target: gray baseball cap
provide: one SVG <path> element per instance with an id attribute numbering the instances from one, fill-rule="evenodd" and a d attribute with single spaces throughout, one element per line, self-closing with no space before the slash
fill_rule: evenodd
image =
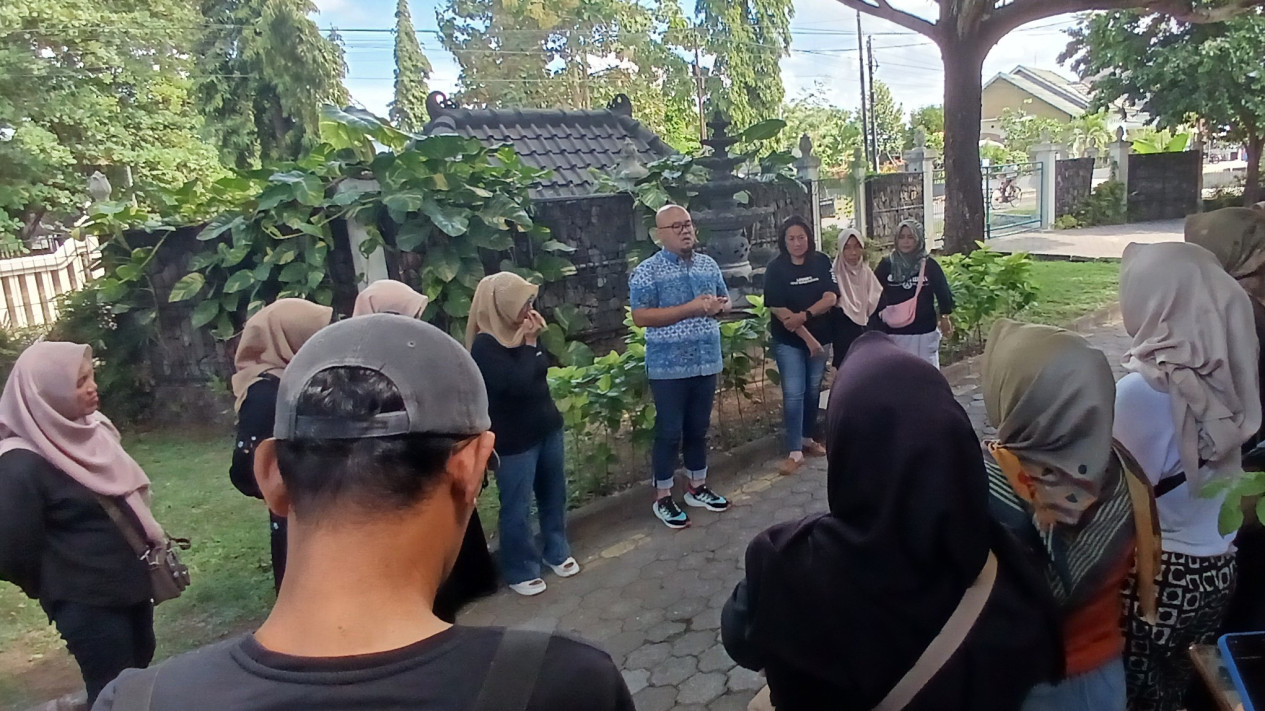
<path id="1" fill-rule="evenodd" d="M 280 381 L 274 432 L 275 439 L 360 439 L 412 433 L 470 437 L 490 429 L 487 394 L 481 373 L 468 352 L 447 333 L 423 321 L 395 314 L 375 314 L 350 318 L 322 329 L 303 345 L 287 367 Z M 296 415 L 295 406 L 300 394 L 315 375 L 328 369 L 348 366 L 372 369 L 387 377 L 400 390 L 406 411 L 380 414 L 371 418 L 355 419 Z"/>

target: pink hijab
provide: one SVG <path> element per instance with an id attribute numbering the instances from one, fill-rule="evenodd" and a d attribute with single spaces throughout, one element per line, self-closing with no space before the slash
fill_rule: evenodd
<path id="1" fill-rule="evenodd" d="M 865 326 L 876 309 L 883 290 L 873 271 L 865 262 L 864 255 L 859 263 L 854 266 L 847 264 L 843 256 L 843 250 L 849 240 L 855 238 L 863 249 L 866 243 L 860 232 L 854 229 L 844 229 L 839 238 L 839 252 L 834 263 L 834 270 L 841 295 L 836 305 L 857 325 Z"/>
<path id="2" fill-rule="evenodd" d="M 395 280 L 384 279 L 372 283 L 359 293 L 355 302 L 353 316 L 359 316 L 377 313 L 392 313 L 419 319 L 429 303 L 429 298 L 417 292 L 406 284 Z"/>
<path id="3" fill-rule="evenodd" d="M 154 518 L 148 504 L 150 479 L 122 447 L 119 433 L 107 417 L 97 412 L 85 416 L 77 412 L 76 385 L 81 364 L 92 355 L 88 345 L 65 342 L 39 342 L 28 347 L 17 359 L 0 399 L 0 455 L 17 448 L 32 451 L 96 494 L 108 497 L 121 497 L 137 516 L 150 542 L 159 543 L 165 540 L 163 529 Z"/>

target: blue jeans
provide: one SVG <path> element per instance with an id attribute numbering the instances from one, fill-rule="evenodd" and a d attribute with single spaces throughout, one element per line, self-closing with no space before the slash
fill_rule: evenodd
<path id="1" fill-rule="evenodd" d="M 695 481 L 705 479 L 707 464 L 707 436 L 715 395 L 717 376 L 712 375 L 670 380 L 649 380 L 656 408 L 655 437 L 652 455 L 652 466 L 656 487 L 660 489 L 671 489 L 679 453 L 683 458 L 685 467 Z"/>
<path id="2" fill-rule="evenodd" d="M 560 565 L 571 556 L 565 528 L 566 491 L 563 430 L 559 429 L 530 449 L 518 454 L 502 456 L 496 474 L 501 505 L 499 519 L 501 543 L 499 553 L 504 576 L 509 585 L 526 582 L 540 577 L 542 557 L 550 565 Z M 531 498 L 534 489 L 540 522 L 543 555 L 539 550 L 532 534 L 529 521 Z"/>
<path id="3" fill-rule="evenodd" d="M 1116 658 L 1090 671 L 1069 677 L 1059 684 L 1039 684 L 1032 689 L 1021 707 L 1021 711 L 1126 711 L 1126 678 L 1122 658 Z"/>
<path id="4" fill-rule="evenodd" d="M 774 354 L 780 377 L 784 410 L 784 445 L 787 452 L 802 451 L 804 439 L 813 437 L 819 406 L 820 388 L 826 364 L 825 353 L 816 358 L 811 357 L 808 350 L 781 343 L 774 343 Z"/>

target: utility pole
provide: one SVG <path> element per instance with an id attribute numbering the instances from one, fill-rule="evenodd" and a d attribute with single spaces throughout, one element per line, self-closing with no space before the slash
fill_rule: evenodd
<path id="1" fill-rule="evenodd" d="M 867 166 L 871 163 L 869 139 L 869 124 L 867 104 L 866 69 L 865 55 L 861 50 L 863 44 L 862 37 L 862 25 L 861 14 L 858 9 L 856 16 L 857 22 L 857 35 L 860 88 L 860 116 L 863 133 L 863 151 Z"/>
<path id="2" fill-rule="evenodd" d="M 700 140 L 707 139 L 704 105 L 704 86 L 701 68 L 701 57 L 697 24 L 691 33 L 693 39 L 694 61 L 693 71 L 695 78 L 696 98 Z"/>
<path id="3" fill-rule="evenodd" d="M 879 152 L 877 118 L 875 114 L 875 104 L 874 81 L 875 64 L 872 37 L 867 37 L 870 112 L 871 120 L 871 145 L 872 169 L 878 171 Z"/>

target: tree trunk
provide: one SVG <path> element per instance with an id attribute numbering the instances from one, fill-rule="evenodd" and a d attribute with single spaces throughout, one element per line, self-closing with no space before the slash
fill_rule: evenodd
<path id="1" fill-rule="evenodd" d="M 1255 132 L 1251 132 L 1246 142 L 1247 166 L 1244 191 L 1243 195 L 1245 207 L 1250 207 L 1261 199 L 1260 180 L 1260 165 L 1263 147 L 1265 147 L 1265 136 L 1260 136 Z"/>
<path id="2" fill-rule="evenodd" d="M 974 242 L 984 239 L 984 200 L 979 146 L 982 111 L 982 62 L 988 48 L 980 48 L 984 41 L 973 35 L 960 38 L 945 38 L 941 43 L 941 53 L 945 69 L 944 106 L 945 120 L 944 153 L 945 175 L 945 209 L 944 246 L 947 253 L 968 253 L 976 248 Z"/>

